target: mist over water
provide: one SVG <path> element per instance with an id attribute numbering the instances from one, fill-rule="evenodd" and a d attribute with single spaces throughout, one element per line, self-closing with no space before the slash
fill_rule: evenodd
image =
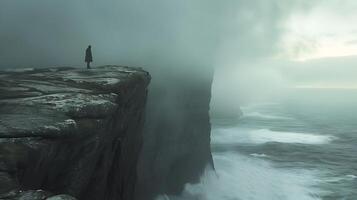
<path id="1" fill-rule="evenodd" d="M 150 92 L 149 103 L 169 113 L 175 123 L 182 120 L 182 113 L 174 106 L 177 101 L 175 90 L 185 82 L 187 88 L 209 82 L 215 72 L 212 94 L 212 108 L 219 108 L 230 113 L 232 117 L 240 115 L 239 106 L 243 111 L 243 116 L 238 120 L 234 118 L 223 118 L 213 121 L 212 146 L 216 172 L 207 169 L 200 184 L 188 185 L 181 197 L 162 196 L 163 199 L 265 200 L 354 199 L 357 195 L 357 159 L 356 92 L 352 90 L 290 90 L 295 87 L 326 88 L 356 88 L 357 42 L 356 12 L 357 5 L 355 0 L 317 0 L 220 0 L 179 0 L 175 1 L 161 0 L 105 0 L 101 1 L 89 0 L 58 1 L 40 0 L 22 1 L 18 0 L 0 0 L 0 69 L 58 66 L 66 65 L 84 68 L 83 56 L 84 50 L 90 43 L 93 47 L 94 65 L 115 64 L 142 67 L 153 75 L 151 89 L 161 89 L 156 93 Z"/>
<path id="2" fill-rule="evenodd" d="M 357 90 L 324 90 L 300 90 L 292 91 L 289 96 L 279 101 L 254 103 L 242 106 L 243 116 L 237 121 L 231 118 L 217 119 L 213 118 L 212 143 L 212 148 L 215 166 L 215 171 L 208 168 L 203 175 L 200 183 L 187 185 L 185 190 L 180 197 L 163 196 L 162 199 L 179 200 L 183 199 L 206 200 L 307 200 L 354 199 L 357 195 L 357 150 L 356 146 L 357 138 L 357 128 L 356 119 L 357 105 L 353 102 L 357 101 Z"/>

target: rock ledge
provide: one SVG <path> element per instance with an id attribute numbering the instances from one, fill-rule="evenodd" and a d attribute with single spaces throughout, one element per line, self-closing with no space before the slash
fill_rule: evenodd
<path id="1" fill-rule="evenodd" d="M 126 199 L 131 196 L 135 183 L 137 159 L 142 145 L 142 134 L 143 116 L 147 93 L 147 87 L 150 81 L 150 75 L 141 69 L 118 66 L 103 66 L 89 70 L 66 67 L 62 67 L 42 69 L 30 69 L 0 72 L 0 195 L 9 199 L 19 199 L 23 190 L 31 191 L 44 190 L 54 194 L 69 194 L 80 199 Z"/>

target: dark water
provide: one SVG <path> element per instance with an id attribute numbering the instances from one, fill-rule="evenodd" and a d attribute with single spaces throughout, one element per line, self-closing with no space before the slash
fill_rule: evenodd
<path id="1" fill-rule="evenodd" d="M 179 199 L 220 200 L 308 200 L 313 199 L 336 200 L 357 200 L 357 91 L 353 90 L 296 90 L 280 101 L 258 103 L 242 106 L 244 116 L 238 120 L 232 119 L 225 119 L 213 120 L 212 141 L 212 148 L 216 171 L 207 170 L 200 184 L 188 185 L 184 193 Z M 176 199 L 171 197 L 165 199 Z"/>

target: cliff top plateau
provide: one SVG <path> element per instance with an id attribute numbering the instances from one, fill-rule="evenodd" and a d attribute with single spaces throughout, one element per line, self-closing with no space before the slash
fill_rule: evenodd
<path id="1" fill-rule="evenodd" d="M 147 83 L 149 78 L 148 73 L 138 68 L 132 68 L 120 66 L 102 66 L 90 70 L 66 67 L 41 69 L 26 69 L 0 72 L 0 138 L 39 137 L 59 137 L 70 136 L 73 134 L 78 134 L 78 125 L 75 119 L 101 119 L 113 114 L 117 106 L 117 96 L 122 94 L 131 83 L 139 78 Z"/>

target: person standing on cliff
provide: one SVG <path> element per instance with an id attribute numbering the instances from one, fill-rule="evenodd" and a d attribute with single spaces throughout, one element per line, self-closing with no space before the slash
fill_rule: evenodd
<path id="1" fill-rule="evenodd" d="M 86 50 L 85 55 L 85 61 L 87 64 L 87 69 L 90 69 L 90 64 L 93 60 L 92 55 L 91 46 L 90 44 Z"/>

